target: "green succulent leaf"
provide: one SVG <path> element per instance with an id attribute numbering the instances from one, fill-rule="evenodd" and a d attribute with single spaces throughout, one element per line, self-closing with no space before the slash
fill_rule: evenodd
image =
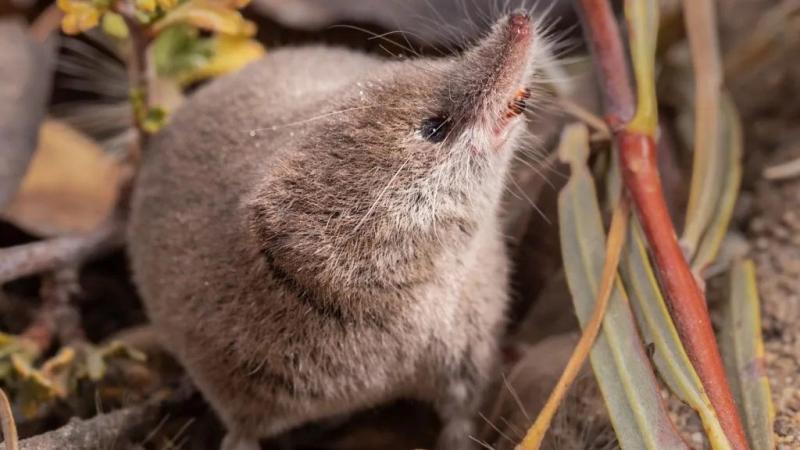
<path id="1" fill-rule="evenodd" d="M 760 303 L 757 289 L 754 264 L 749 260 L 735 262 L 730 272 L 730 293 L 724 312 L 724 321 L 721 331 L 721 348 L 732 390 L 744 422 L 746 432 L 752 448 L 756 450 L 772 450 L 775 446 L 773 428 L 775 410 L 771 398 L 770 386 L 765 367 L 763 338 L 761 331 Z"/>
<path id="2" fill-rule="evenodd" d="M 740 120 L 732 100 L 729 95 L 725 94 L 721 97 L 719 131 L 720 135 L 717 141 L 717 148 L 709 151 L 710 165 L 714 167 L 712 174 L 710 170 L 704 176 L 713 177 L 713 187 L 707 195 L 711 195 L 714 200 L 700 202 L 701 206 L 710 203 L 708 207 L 713 209 L 709 215 L 705 213 L 698 213 L 697 217 L 710 217 L 698 245 L 697 250 L 692 259 L 692 267 L 695 272 L 699 273 L 714 262 L 728 229 L 738 195 L 742 174 L 743 139 Z"/>
<path id="3" fill-rule="evenodd" d="M 630 228 L 626 251 L 620 264 L 620 272 L 630 298 L 640 328 L 646 340 L 654 345 L 653 360 L 662 378 L 673 392 L 699 414 L 714 450 L 726 450 L 732 448 L 722 429 L 717 416 L 693 367 L 683 346 L 659 287 L 654 271 L 650 263 L 640 225 L 634 220 Z"/>
<path id="4" fill-rule="evenodd" d="M 592 367 L 607 407 L 620 445 L 625 449 L 689 449 L 676 430 L 663 404 L 658 385 L 642 341 L 638 333 L 625 288 L 618 279 L 612 292 L 602 330 L 590 356 Z M 584 125 L 571 125 L 564 131 L 559 152 L 571 167 L 571 177 L 559 195 L 559 216 L 562 251 L 568 283 L 579 322 L 583 325 L 591 315 L 604 263 L 605 237 L 594 183 L 585 161 L 588 154 L 588 131 Z"/>
<path id="5" fill-rule="evenodd" d="M 104 14 L 102 19 L 101 26 L 105 33 L 117 39 L 127 39 L 129 36 L 129 30 L 122 16 L 116 13 L 108 11 Z"/>
<path id="6" fill-rule="evenodd" d="M 153 24 L 153 32 L 159 33 L 171 26 L 182 23 L 188 24 L 194 27 L 214 32 L 238 36 L 251 36 L 255 34 L 256 30 L 255 24 L 245 19 L 237 9 L 242 6 L 243 2 L 231 2 L 207 0 L 189 0 L 179 5 L 170 11 L 162 18 Z"/>
<path id="7" fill-rule="evenodd" d="M 185 73 L 199 69 L 208 63 L 214 54 L 213 43 L 211 39 L 201 37 L 197 29 L 185 24 L 178 24 L 168 28 L 161 32 L 152 45 L 151 50 L 157 73 L 161 76 L 173 78 L 179 78 Z"/>
<path id="8" fill-rule="evenodd" d="M 144 131 L 151 134 L 155 133 L 161 129 L 166 124 L 167 114 L 166 109 L 159 107 L 152 107 L 147 110 L 141 124 Z"/>

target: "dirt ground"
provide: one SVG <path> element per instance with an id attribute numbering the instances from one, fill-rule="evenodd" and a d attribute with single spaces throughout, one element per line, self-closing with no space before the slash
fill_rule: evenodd
<path id="1" fill-rule="evenodd" d="M 800 67 L 792 55 L 800 54 L 800 40 L 796 23 L 793 28 L 787 29 L 773 55 L 756 68 L 729 75 L 729 82 L 742 118 L 746 140 L 744 189 L 737 208 L 737 228 L 744 232 L 750 247 L 749 253 L 756 263 L 759 291 L 762 303 L 762 316 L 767 368 L 777 415 L 774 427 L 779 450 L 800 449 L 800 176 L 780 180 L 767 180 L 764 175 L 765 169 L 800 158 Z M 752 2 L 726 0 L 720 9 L 723 42 L 735 42 L 742 37 L 740 30 L 752 27 L 756 17 L 764 17 L 771 8 L 779 8 L 790 3 L 772 1 Z"/>
<path id="2" fill-rule="evenodd" d="M 753 246 L 752 255 L 757 266 L 757 273 L 762 304 L 762 317 L 767 367 L 777 414 L 774 431 L 778 437 L 779 449 L 784 450 L 800 448 L 800 325 L 800 241 L 800 178 L 780 183 L 761 181 L 754 196 L 758 211 L 750 223 L 748 237 Z M 795 152 L 794 157 L 800 157 L 800 152 Z"/>

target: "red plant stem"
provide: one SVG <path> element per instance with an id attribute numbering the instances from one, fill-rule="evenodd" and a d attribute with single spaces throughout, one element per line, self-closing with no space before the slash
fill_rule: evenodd
<path id="1" fill-rule="evenodd" d="M 576 0 L 583 25 L 583 29 L 592 52 L 602 89 L 600 89 L 603 100 L 606 121 L 612 131 L 618 131 L 633 117 L 635 110 L 635 100 L 624 49 L 614 15 L 607 0 Z"/>
<path id="2" fill-rule="evenodd" d="M 624 184 L 632 199 L 655 262 L 661 286 L 669 305 L 672 317 L 688 355 L 718 416 L 721 425 L 733 448 L 737 450 L 748 450 L 748 446 L 741 420 L 730 390 L 703 294 L 696 281 L 682 252 L 665 202 L 656 159 L 656 146 L 652 137 L 631 132 L 624 127 L 624 122 L 630 118 L 634 109 L 634 96 L 617 24 L 608 0 L 576 0 L 582 15 L 583 25 L 593 51 L 604 97 L 607 121 L 614 132 L 619 152 Z"/>
<path id="3" fill-rule="evenodd" d="M 733 399 L 708 313 L 704 296 L 691 272 L 676 238 L 672 222 L 663 195 L 656 159 L 656 147 L 652 137 L 622 132 L 616 134 L 624 183 L 635 205 L 655 261 L 662 288 L 669 303 L 670 311 L 688 355 L 718 416 L 721 426 L 734 449 L 746 450 L 748 446 L 737 408 Z"/>

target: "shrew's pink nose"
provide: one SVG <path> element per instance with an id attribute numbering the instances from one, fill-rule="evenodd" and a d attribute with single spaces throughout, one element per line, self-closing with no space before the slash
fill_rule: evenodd
<path id="1" fill-rule="evenodd" d="M 509 17 L 509 26 L 511 31 L 516 38 L 524 38 L 528 36 L 531 32 L 531 25 L 529 15 L 525 12 L 514 12 Z"/>

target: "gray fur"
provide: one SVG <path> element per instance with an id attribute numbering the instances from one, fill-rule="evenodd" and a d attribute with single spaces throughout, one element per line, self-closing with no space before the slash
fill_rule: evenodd
<path id="1" fill-rule="evenodd" d="M 237 74 L 216 81 L 199 91 L 175 114 L 169 126 L 154 138 L 145 158 L 135 190 L 130 228 L 130 253 L 134 274 L 153 324 L 229 428 L 225 446 L 230 449 L 258 448 L 253 442 L 314 420 L 351 412 L 404 396 L 432 402 L 445 421 L 438 449 L 466 449 L 481 389 L 494 367 L 507 297 L 508 264 L 498 220 L 498 207 L 509 162 L 523 127 L 512 124 L 500 136 L 491 131 L 517 90 L 531 77 L 538 44 L 526 16 L 502 19 L 485 39 L 461 57 L 435 60 L 388 61 L 341 49 L 312 47 L 277 50 Z M 451 117 L 453 128 L 443 143 L 426 142 L 419 126 L 428 117 L 445 113 Z"/>

